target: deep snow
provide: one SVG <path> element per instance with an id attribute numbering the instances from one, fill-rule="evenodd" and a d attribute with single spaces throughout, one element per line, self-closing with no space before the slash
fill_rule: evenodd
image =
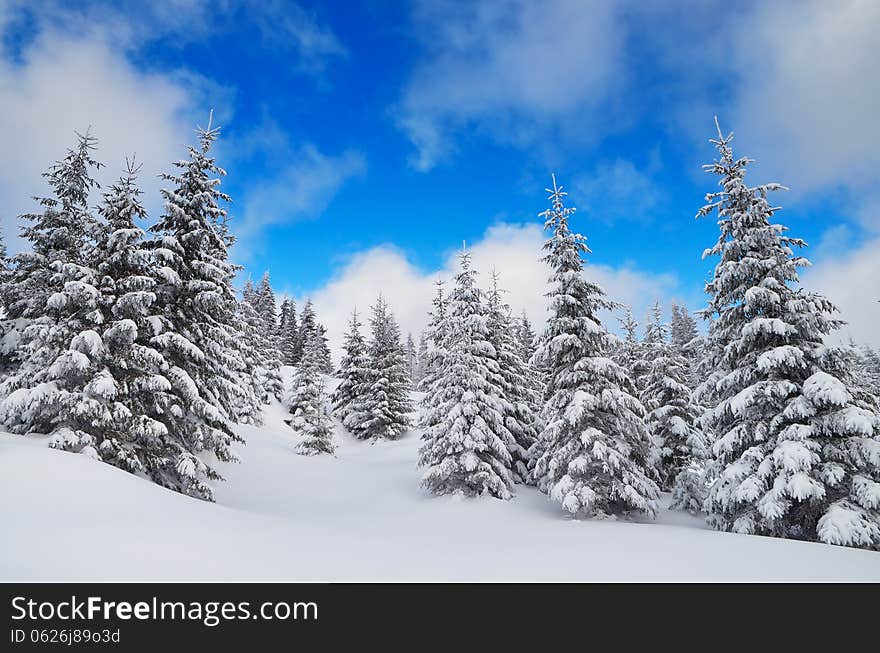
<path id="1" fill-rule="evenodd" d="M 817 544 L 714 532 L 700 520 L 678 512 L 664 511 L 655 522 L 577 521 L 564 516 L 559 506 L 531 488 L 520 487 L 513 501 L 428 496 L 418 485 L 420 473 L 415 464 L 419 440 L 414 431 L 398 442 L 360 443 L 338 429 L 336 458 L 297 456 L 282 406 L 267 407 L 264 427 L 239 427 L 248 444 L 238 449 L 243 462 L 222 467 L 227 482 L 216 484 L 216 505 L 185 497 L 86 457 L 47 449 L 45 439 L 0 434 L 0 486 L 4 535 L 0 555 L 0 581 L 73 580 L 275 580 L 282 581 L 443 580 L 556 581 L 863 580 L 880 581 L 880 553 Z"/>

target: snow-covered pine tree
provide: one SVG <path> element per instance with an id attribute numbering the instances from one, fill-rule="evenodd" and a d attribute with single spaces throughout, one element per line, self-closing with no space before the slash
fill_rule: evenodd
<path id="1" fill-rule="evenodd" d="M 10 258 L 0 293 L 5 312 L 0 328 L 0 366 L 5 377 L 16 370 L 25 347 L 23 333 L 32 320 L 46 315 L 47 301 L 51 295 L 62 290 L 65 282 L 87 272 L 64 266 L 69 263 L 73 266 L 81 264 L 92 243 L 95 220 L 89 209 L 88 202 L 90 192 L 99 186 L 91 175 L 102 165 L 92 157 L 98 141 L 87 132 L 84 136 L 77 133 L 77 145 L 68 150 L 66 156 L 42 175 L 48 182 L 51 192 L 50 196 L 35 198 L 42 211 L 20 216 L 27 223 L 21 230 L 21 237 L 29 242 L 31 248 Z M 15 385 L 8 385 L 7 392 L 14 389 Z"/>
<path id="2" fill-rule="evenodd" d="M 661 489 L 672 490 L 683 471 L 688 475 L 706 458 L 706 443 L 702 432 L 695 426 L 695 422 L 702 413 L 702 409 L 693 403 L 690 390 L 686 383 L 686 362 L 682 354 L 668 341 L 669 329 L 663 322 L 660 305 L 656 303 L 651 312 L 651 317 L 646 327 L 644 346 L 650 366 L 646 371 L 640 399 L 647 412 L 645 421 L 657 452 L 656 464 Z M 684 508 L 691 508 L 702 501 L 702 495 Z M 694 489 L 682 477 L 683 488 Z"/>
<path id="3" fill-rule="evenodd" d="M 639 380 L 645 372 L 644 365 L 644 347 L 638 336 L 639 323 L 635 320 L 630 306 L 625 306 L 624 311 L 624 316 L 618 319 L 624 335 L 617 344 L 615 342 L 613 359 L 629 373 L 635 387 L 639 389 Z"/>
<path id="4" fill-rule="evenodd" d="M 424 378 L 425 377 L 429 354 L 429 348 L 427 335 L 425 331 L 422 331 L 420 335 L 417 358 L 418 365 L 416 378 L 413 379 L 413 387 L 416 389 L 420 389 Z"/>
<path id="5" fill-rule="evenodd" d="M 287 422 L 299 438 L 295 448 L 297 452 L 303 455 L 334 454 L 336 446 L 333 440 L 332 422 L 325 409 L 326 400 L 324 383 L 321 373 L 322 359 L 320 334 L 316 331 L 307 332 L 303 344 L 303 354 L 284 400 L 284 402 L 292 416 Z"/>
<path id="6" fill-rule="evenodd" d="M 223 170 L 217 166 L 209 151 L 219 132 L 209 121 L 208 129 L 198 129 L 199 145 L 188 147 L 188 158 L 174 163 L 180 173 L 161 176 L 172 186 L 161 191 L 165 201 L 165 212 L 150 229 L 158 238 L 151 242 L 161 279 L 156 289 L 159 305 L 171 328 L 155 337 L 152 342 L 172 366 L 167 375 L 175 389 L 188 399 L 180 408 L 180 421 L 188 423 L 186 452 L 212 451 L 220 461 L 236 460 L 230 445 L 241 439 L 231 428 L 231 421 L 254 419 L 259 410 L 259 402 L 253 392 L 241 348 L 241 336 L 235 316 L 237 300 L 232 281 L 235 269 L 228 261 L 227 247 L 231 239 L 226 229 L 226 210 L 219 204 L 230 199 L 218 189 Z"/>
<path id="7" fill-rule="evenodd" d="M 260 292 L 249 279 L 244 286 L 241 299 L 237 306 L 238 329 L 242 334 L 241 343 L 248 378 L 258 401 L 262 404 L 268 404 L 272 397 L 281 399 L 283 392 L 283 383 L 281 379 L 279 353 L 275 347 L 265 319 L 259 308 L 261 300 Z M 260 423 L 260 415 L 244 415 L 239 420 L 245 423 Z"/>
<path id="8" fill-rule="evenodd" d="M 279 343 L 279 348 L 281 352 L 281 360 L 283 365 L 295 365 L 297 361 L 297 348 L 298 330 L 296 310 L 296 305 L 294 299 L 288 298 L 282 302 L 281 307 L 278 331 Z"/>
<path id="9" fill-rule="evenodd" d="M 363 426 L 369 416 L 366 412 L 366 399 L 370 384 L 370 361 L 365 340 L 360 331 L 361 324 L 355 310 L 352 314 L 343 347 L 344 352 L 340 368 L 337 374 L 341 381 L 331 397 L 333 414 L 355 437 L 363 437 Z"/>
<path id="10" fill-rule="evenodd" d="M 15 256 L 4 292 L 9 319 L 4 323 L 4 340 L 9 368 L 0 393 L 7 396 L 0 406 L 0 420 L 10 432 L 51 434 L 50 446 L 70 448 L 98 458 L 96 446 L 101 427 L 95 406 L 89 404 L 81 391 L 90 379 L 102 350 L 99 330 L 102 317 L 99 308 L 100 293 L 95 284 L 95 271 L 88 266 L 96 222 L 88 207 L 89 192 L 97 186 L 90 173 L 100 165 L 91 158 L 97 141 L 88 134 L 80 137 L 78 145 L 44 175 L 52 191 L 52 196 L 36 199 L 43 208 L 42 213 L 22 216 L 32 224 L 22 229 L 22 236 L 31 242 L 31 250 Z"/>
<path id="11" fill-rule="evenodd" d="M 681 351 L 694 339 L 698 337 L 698 333 L 695 321 L 685 306 L 672 302 L 671 305 L 671 319 L 670 326 L 671 344 Z"/>
<path id="12" fill-rule="evenodd" d="M 772 222 L 778 209 L 769 203 L 768 194 L 782 188 L 778 183 L 749 187 L 744 179 L 750 158 L 734 158 L 731 146 L 732 134 L 724 135 L 718 127 L 718 138 L 711 140 L 721 155 L 704 169 L 719 176 L 721 189 L 707 195 L 707 204 L 698 211 L 699 218 L 718 212 L 719 240 L 706 254 L 721 257 L 706 290 L 710 297 L 707 314 L 716 316 L 709 329 L 709 354 L 717 373 L 711 380 L 711 392 L 717 403 L 706 421 L 714 434 L 712 483 L 705 503 L 711 522 L 718 529 L 863 547 L 880 547 L 880 418 L 856 399 L 846 383 L 839 353 L 823 344 L 824 337 L 842 324 L 831 316 L 836 309 L 828 299 L 800 288 L 797 270 L 809 262 L 792 251 L 806 243 L 785 235 L 786 227 Z"/>
<path id="13" fill-rule="evenodd" d="M 267 270 L 262 277 L 258 288 L 256 288 L 255 307 L 272 335 L 275 336 L 277 329 L 277 303 L 273 288 L 272 289 L 270 275 Z"/>
<path id="14" fill-rule="evenodd" d="M 323 324 L 318 323 L 318 354 L 322 373 L 330 375 L 334 373 L 334 367 L 328 343 L 327 330 Z"/>
<path id="15" fill-rule="evenodd" d="M 543 416 L 544 427 L 535 446 L 536 459 L 534 471 L 538 486 L 572 515 L 591 516 L 621 515 L 633 511 L 656 515 L 659 489 L 649 477 L 646 468 L 649 440 L 643 421 L 644 409 L 633 393 L 634 389 L 626 371 L 608 357 L 611 347 L 610 337 L 598 318 L 597 311 L 616 307 L 599 286 L 584 279 L 581 255 L 589 252 L 583 236 L 570 230 L 569 219 L 575 209 L 563 206 L 565 194 L 553 176 L 553 189 L 548 189 L 552 207 L 541 214 L 552 234 L 545 244 L 545 260 L 551 268 L 550 315 L 547 327 L 534 359 L 549 371 Z"/>
<path id="16" fill-rule="evenodd" d="M 260 334 L 262 350 L 262 366 L 264 373 L 262 403 L 268 403 L 270 396 L 280 400 L 283 393 L 283 383 L 281 377 L 282 356 L 279 345 L 280 339 L 278 335 L 277 304 L 274 292 L 271 286 L 270 276 L 267 270 L 262 277 L 259 288 L 255 289 L 252 301 L 254 308 L 259 316 L 263 326 Z"/>
<path id="17" fill-rule="evenodd" d="M 427 468 L 421 484 L 435 494 L 462 493 L 469 496 L 488 494 L 505 500 L 512 497 L 514 482 L 510 450 L 517 447 L 514 436 L 505 425 L 505 417 L 513 411 L 500 386 L 501 373 L 490 338 L 488 309 L 481 292 L 475 283 L 476 272 L 471 268 L 469 254 L 465 251 L 459 256 L 460 268 L 449 303 L 445 332 L 442 345 L 445 349 L 443 370 L 434 372 L 434 381 L 426 388 L 427 396 L 426 408 L 433 413 L 424 420 L 426 427 L 418 463 Z"/>
<path id="18" fill-rule="evenodd" d="M 434 388 L 445 379 L 448 356 L 447 344 L 449 332 L 449 324 L 447 307 L 449 300 L 444 291 L 445 282 L 439 279 L 435 282 L 436 292 L 432 302 L 432 309 L 429 313 L 429 323 L 425 334 L 430 346 L 428 353 L 422 358 L 423 372 L 418 389 L 425 393 L 420 402 L 421 409 L 418 426 L 422 433 L 421 438 L 428 441 L 431 427 L 443 416 L 438 407 L 444 400 L 439 388 L 435 392 Z"/>
<path id="19" fill-rule="evenodd" d="M 541 405 L 539 382 L 536 371 L 521 358 L 522 343 L 518 337 L 516 326 L 508 305 L 504 303 L 498 284 L 498 275 L 493 271 L 489 291 L 486 298 L 488 340 L 493 346 L 498 367 L 497 381 L 507 402 L 504 406 L 504 423 L 513 438 L 509 445 L 513 477 L 516 482 L 531 483 L 530 452 L 542 427 L 538 417 Z"/>
<path id="20" fill-rule="evenodd" d="M 418 368 L 418 355 L 412 334 L 410 331 L 407 338 L 406 349 L 407 371 L 410 382 L 410 387 L 415 388 L 417 384 Z"/>
<path id="21" fill-rule="evenodd" d="M 380 295 L 372 308 L 371 327 L 371 339 L 368 350 L 369 358 L 369 386 L 365 399 L 364 410 L 367 415 L 360 431 L 363 438 L 396 440 L 410 427 L 409 414 L 413 409 L 409 397 L 409 382 L 405 352 L 401 343 L 399 326 L 385 299 Z"/>
<path id="22" fill-rule="evenodd" d="M 671 306 L 671 320 L 670 324 L 671 344 L 684 358 L 687 365 L 687 373 L 686 382 L 692 391 L 703 381 L 702 371 L 700 364 L 703 358 L 705 345 L 704 339 L 698 332 L 695 320 L 686 307 L 673 302 Z"/>
<path id="23" fill-rule="evenodd" d="M 875 398 L 880 402 L 880 353 L 865 343 L 860 346 L 853 346 L 857 359 L 857 364 L 860 366 L 862 375 Z"/>
<path id="24" fill-rule="evenodd" d="M 536 350 L 536 335 L 524 309 L 516 323 L 516 335 L 519 346 L 519 353 L 522 360 L 529 364 Z"/>
<path id="25" fill-rule="evenodd" d="M 221 478 L 206 462 L 194 455 L 190 448 L 191 414 L 180 408 L 194 402 L 186 388 L 175 387 L 168 379 L 175 372 L 151 342 L 156 335 L 171 328 L 168 321 L 155 314 L 155 282 L 152 255 L 145 245 L 143 232 L 135 222 L 146 218 L 146 212 L 140 202 L 136 178 L 137 168 L 129 162 L 126 173 L 105 195 L 100 211 L 104 221 L 96 246 L 91 255 L 100 293 L 100 347 L 96 347 L 91 377 L 81 391 L 100 427 L 96 448 L 102 459 L 128 471 L 143 473 L 162 486 L 210 501 L 214 495 L 207 481 Z M 195 410 L 211 412 L 210 406 L 200 405 Z M 197 397 L 195 403 L 205 403 Z"/>
<path id="26" fill-rule="evenodd" d="M 326 336 L 326 329 L 318 322 L 312 301 L 308 299 L 302 311 L 298 333 L 296 354 L 300 354 L 300 350 L 304 353 L 305 343 L 316 340 L 321 372 L 327 374 L 333 374 L 333 367 Z"/>

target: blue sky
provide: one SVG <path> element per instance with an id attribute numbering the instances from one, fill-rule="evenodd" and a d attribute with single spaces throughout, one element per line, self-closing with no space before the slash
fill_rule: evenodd
<path id="1" fill-rule="evenodd" d="M 240 240 L 234 255 L 255 278 L 268 268 L 278 288 L 299 298 L 312 295 L 333 329 L 353 302 L 363 306 L 380 290 L 390 295 L 406 329 L 417 330 L 425 307 L 418 296 L 427 281 L 448 271 L 450 254 L 465 240 L 485 250 L 485 264 L 510 272 L 511 303 L 539 316 L 541 281 L 518 277 L 523 266 L 543 274 L 527 260 L 553 170 L 579 210 L 573 225 L 587 235 L 599 280 L 639 311 L 656 299 L 676 298 L 697 309 L 702 303 L 702 285 L 713 264 L 699 258 L 717 237 L 714 221 L 695 221 L 694 214 L 716 182 L 699 167 L 712 159 L 713 114 L 736 135 L 736 151 L 755 158 L 751 182 L 779 181 L 793 189 L 780 198 L 780 220 L 809 242 L 816 267 L 805 278 L 840 302 L 859 339 L 874 339 L 876 276 L 853 289 L 852 276 L 880 274 L 871 254 L 880 228 L 880 170 L 878 4 L 867 1 L 776 3 L 669 2 L 661 3 L 514 0 L 507 2 L 264 2 L 258 7 L 234 0 L 106 3 L 0 0 L 3 58 L 0 64 L 0 95 L 9 109 L 0 120 L 0 133 L 27 161 L 11 157 L 0 168 L 0 209 L 7 240 L 15 233 L 16 215 L 29 208 L 27 196 L 40 190 L 39 172 L 68 145 L 70 130 L 92 124 L 110 173 L 118 171 L 123 156 L 135 151 L 145 163 L 146 201 L 152 212 L 160 210 L 155 174 L 184 152 L 182 146 L 212 106 L 224 132 L 217 151 Z"/>

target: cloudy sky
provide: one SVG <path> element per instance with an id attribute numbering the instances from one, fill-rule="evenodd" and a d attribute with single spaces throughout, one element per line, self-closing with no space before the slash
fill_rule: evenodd
<path id="1" fill-rule="evenodd" d="M 380 291 L 389 298 L 406 332 L 422 329 L 434 279 L 448 277 L 463 241 L 471 248 L 484 279 L 495 268 L 514 308 L 541 320 L 546 272 L 538 259 L 543 236 L 537 213 L 545 208 L 550 172 L 555 172 L 578 210 L 573 226 L 587 236 L 592 250 L 586 271 L 640 315 L 653 301 L 676 299 L 695 309 L 705 302 L 702 288 L 714 262 L 700 258 L 717 236 L 714 222 L 693 217 L 716 181 L 700 169 L 712 156 L 713 115 L 735 134 L 736 153 L 753 157 L 750 182 L 780 181 L 791 189 L 777 198 L 779 219 L 811 244 L 804 282 L 838 301 L 853 337 L 880 345 L 880 126 L 880 3 L 870 0 L 744 2 L 655 2 L 574 0 L 447 2 L 168 0 L 154 3 L 0 0 L 0 139 L 0 220 L 11 250 L 17 250 L 17 215 L 34 207 L 29 196 L 45 192 L 40 173 L 73 142 L 73 131 L 90 128 L 99 138 L 104 183 L 117 175 L 127 154 L 144 163 L 142 182 L 153 217 L 160 211 L 158 174 L 179 158 L 212 107 L 223 131 L 217 151 L 239 241 L 232 255 L 253 278 L 269 269 L 276 288 L 301 300 L 309 295 L 335 339 L 353 305 L 364 311 Z"/>

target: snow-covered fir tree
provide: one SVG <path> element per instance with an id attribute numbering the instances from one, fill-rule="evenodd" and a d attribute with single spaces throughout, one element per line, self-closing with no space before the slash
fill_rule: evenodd
<path id="1" fill-rule="evenodd" d="M 98 186 L 92 175 L 102 165 L 92 157 L 98 141 L 87 132 L 84 136 L 77 133 L 77 145 L 68 150 L 66 156 L 43 174 L 52 193 L 36 200 L 41 208 L 39 212 L 22 215 L 25 224 L 21 230 L 21 237 L 29 243 L 30 248 L 12 257 L 0 287 L 0 298 L 6 312 L 0 326 L 0 371 L 6 376 L 14 372 L 26 348 L 24 332 L 32 320 L 45 316 L 48 298 L 53 294 L 62 290 L 66 282 L 87 275 L 87 270 L 78 270 L 75 266 L 83 264 L 87 253 L 92 244 L 90 238 L 94 233 L 95 219 L 88 206 L 90 192 Z M 14 384 L 7 387 L 7 391 L 15 388 Z"/>
<path id="2" fill-rule="evenodd" d="M 366 400 L 371 383 L 370 376 L 370 360 L 368 355 L 366 342 L 360 331 L 361 324 L 355 310 L 352 314 L 343 347 L 344 352 L 337 375 L 341 380 L 331 397 L 332 412 L 340 420 L 347 430 L 357 437 L 364 437 L 364 425 L 369 417 L 366 406 Z"/>
<path id="3" fill-rule="evenodd" d="M 247 373 L 257 399 L 264 404 L 269 403 L 272 397 L 281 399 L 283 392 L 283 384 L 280 371 L 280 353 L 275 345 L 275 338 L 266 322 L 265 316 L 261 310 L 261 294 L 248 279 L 242 293 L 242 298 L 238 305 L 239 330 L 242 335 L 242 343 Z M 249 422 L 257 422 L 259 416 L 244 415 L 241 420 Z"/>
<path id="4" fill-rule="evenodd" d="M 304 353 L 306 343 L 314 340 L 317 344 L 321 372 L 327 374 L 332 374 L 333 370 L 332 362 L 324 326 L 319 323 L 312 303 L 309 298 L 304 307 L 301 315 L 298 333 L 297 350 L 294 354 Z"/>
<path id="5" fill-rule="evenodd" d="M 9 319 L 3 324 L 9 364 L 1 393 L 6 396 L 0 407 L 0 420 L 10 432 L 23 434 L 34 433 L 51 434 L 50 446 L 69 448 L 98 457 L 96 447 L 102 426 L 95 412 L 100 408 L 89 404 L 82 391 L 97 366 L 102 347 L 99 332 L 102 319 L 95 270 L 89 267 L 96 221 L 88 206 L 89 191 L 97 186 L 90 174 L 99 166 L 91 157 L 97 140 L 88 135 L 80 136 L 78 145 L 44 175 L 53 195 L 37 200 L 43 208 L 41 213 L 23 216 L 30 223 L 22 229 L 22 236 L 30 242 L 31 249 L 16 256 L 3 294 Z"/>
<path id="6" fill-rule="evenodd" d="M 298 355 L 298 327 L 295 300 L 287 298 L 281 304 L 278 332 L 279 349 L 281 353 L 281 361 L 283 365 L 295 365 L 298 361 L 300 351 Z"/>
<path id="7" fill-rule="evenodd" d="M 709 356 L 717 373 L 708 380 L 716 404 L 705 422 L 712 431 L 713 480 L 706 503 L 711 523 L 719 529 L 864 547 L 878 547 L 880 537 L 880 418 L 857 399 L 847 383 L 839 351 L 827 347 L 822 340 L 842 324 L 831 316 L 836 309 L 828 299 L 800 288 L 797 269 L 809 263 L 793 251 L 806 243 L 785 235 L 786 228 L 772 221 L 778 209 L 769 203 L 769 193 L 783 188 L 776 183 L 749 187 L 744 179 L 750 158 L 735 158 L 731 146 L 732 134 L 724 135 L 718 127 L 718 138 L 712 140 L 720 156 L 704 169 L 719 176 L 720 190 L 707 195 L 707 204 L 697 213 L 701 218 L 717 212 L 720 235 L 716 245 L 705 254 L 721 257 L 706 290 L 710 297 L 707 313 L 715 316 L 708 334 Z"/>
<path id="8" fill-rule="evenodd" d="M 296 451 L 303 455 L 334 454 L 336 446 L 333 440 L 332 422 L 325 409 L 326 398 L 324 383 L 322 376 L 322 342 L 318 332 L 306 332 L 306 339 L 303 343 L 303 354 L 284 401 L 292 417 L 287 421 L 298 437 Z"/>
<path id="9" fill-rule="evenodd" d="M 409 333 L 407 339 L 405 352 L 407 363 L 407 371 L 411 386 L 416 388 L 418 372 L 418 355 L 412 333 Z"/>
<path id="10" fill-rule="evenodd" d="M 476 272 L 471 268 L 469 253 L 464 252 L 459 256 L 460 265 L 445 317 L 445 334 L 442 343 L 445 349 L 443 371 L 435 373 L 432 383 L 427 388 L 426 410 L 432 412 L 423 422 L 426 426 L 418 464 L 427 468 L 421 483 L 434 494 L 462 493 L 469 496 L 488 494 L 503 499 L 512 497 L 514 480 L 511 450 L 519 448 L 516 439 L 505 424 L 505 418 L 513 413 L 513 408 L 504 396 L 501 374 L 494 347 L 491 342 L 489 311 L 482 293 L 475 283 Z"/>
<path id="11" fill-rule="evenodd" d="M 645 373 L 645 362 L 644 347 L 638 336 L 639 323 L 635 320 L 631 308 L 627 306 L 624 309 L 624 316 L 618 319 L 624 336 L 614 346 L 613 359 L 628 372 L 635 387 L 640 388 L 639 380 Z"/>
<path id="12" fill-rule="evenodd" d="M 639 398 L 647 411 L 645 421 L 657 452 L 656 464 L 661 489 L 672 490 L 681 474 L 691 475 L 706 457 L 706 442 L 703 434 L 694 424 L 703 411 L 693 403 L 690 390 L 686 383 L 687 364 L 682 354 L 668 341 L 669 329 L 663 322 L 660 305 L 655 304 L 646 328 L 644 346 L 650 366 L 646 371 L 644 385 Z M 680 494 L 682 502 L 687 493 L 696 489 L 689 478 L 682 477 Z M 700 495 L 683 507 L 691 510 L 705 498 Z"/>
<path id="13" fill-rule="evenodd" d="M 698 332 L 695 320 L 685 306 L 672 302 L 671 307 L 670 333 L 672 346 L 684 357 L 686 364 L 686 382 L 693 391 L 703 380 L 703 370 L 700 365 L 704 356 L 705 348 L 704 338 Z"/>
<path id="14" fill-rule="evenodd" d="M 422 331 L 420 335 L 417 357 L 417 372 L 415 378 L 412 380 L 414 389 L 419 389 L 426 372 L 426 368 L 429 355 L 429 347 L 427 335 L 425 331 Z"/>
<path id="15" fill-rule="evenodd" d="M 251 302 L 262 323 L 263 327 L 260 334 L 262 351 L 262 366 L 265 376 L 263 383 L 264 387 L 261 397 L 263 403 L 267 403 L 270 397 L 281 399 L 283 391 L 283 384 L 281 376 L 282 355 L 280 349 L 280 339 L 278 335 L 277 304 L 274 292 L 272 288 L 269 273 L 265 272 L 261 280 L 259 287 L 254 289 Z"/>
<path id="16" fill-rule="evenodd" d="M 173 387 L 185 395 L 189 401 L 176 409 L 180 422 L 187 424 L 187 452 L 212 451 L 220 461 L 235 460 L 231 445 L 241 438 L 231 429 L 231 422 L 255 419 L 260 403 L 252 391 L 241 347 L 243 341 L 236 322 L 237 299 L 232 283 L 235 268 L 229 263 L 227 249 L 231 239 L 226 229 L 226 210 L 219 204 L 230 199 L 217 188 L 224 173 L 216 164 L 209 151 L 219 132 L 208 123 L 208 128 L 198 130 L 200 144 L 188 147 L 188 158 L 174 163 L 180 173 L 161 176 L 171 187 L 161 190 L 165 201 L 164 212 L 150 230 L 158 236 L 151 244 L 158 263 L 157 272 L 161 279 L 155 291 L 164 316 L 172 328 L 154 337 L 153 342 L 171 366 L 168 375 Z"/>
<path id="17" fill-rule="evenodd" d="M 191 450 L 189 415 L 181 408 L 188 405 L 198 412 L 212 412 L 201 398 L 190 395 L 190 387 L 170 382 L 177 372 L 154 346 L 153 337 L 172 328 L 168 321 L 157 315 L 153 258 L 144 243 L 144 234 L 135 222 L 146 219 L 146 212 L 140 202 L 136 179 L 137 169 L 130 164 L 125 175 L 106 194 L 100 211 L 105 223 L 92 257 L 100 294 L 99 309 L 102 314 L 99 346 L 94 348 L 92 375 L 82 391 L 101 427 L 96 448 L 102 459 L 126 470 L 145 474 L 158 484 L 203 499 L 212 499 L 213 493 L 207 481 L 221 477 Z"/>
<path id="18" fill-rule="evenodd" d="M 646 470 L 649 441 L 643 421 L 644 411 L 626 371 L 608 357 L 612 346 L 611 339 L 597 316 L 598 310 L 615 308 L 600 287 L 584 278 L 581 255 L 589 252 L 583 236 L 571 231 L 568 221 L 575 209 L 564 205 L 565 194 L 553 176 L 553 189 L 548 189 L 551 208 L 541 214 L 552 234 L 545 244 L 545 260 L 551 268 L 550 315 L 547 327 L 534 358 L 548 370 L 543 419 L 545 426 L 536 444 L 534 473 L 539 489 L 546 492 L 569 513 L 580 516 L 605 516 L 639 512 L 654 516 L 657 512 L 659 489 Z"/>
<path id="19" fill-rule="evenodd" d="M 519 350 L 519 355 L 524 362 L 529 364 L 536 350 L 536 342 L 537 338 L 531 323 L 528 318 L 525 310 L 523 310 L 515 325 L 515 334 L 518 342 Z"/>
<path id="20" fill-rule="evenodd" d="M 508 444 L 514 481 L 524 483 L 531 482 L 530 453 L 541 427 L 538 416 L 541 406 L 539 382 L 537 372 L 521 357 L 522 343 L 518 337 L 515 321 L 510 314 L 510 307 L 504 303 L 498 284 L 498 276 L 493 272 L 490 288 L 486 298 L 488 340 L 493 346 L 498 367 L 497 382 L 507 403 L 503 405 L 504 412 L 504 423 L 514 439 Z"/>
<path id="21" fill-rule="evenodd" d="M 368 379 L 369 385 L 365 399 L 364 410 L 367 415 L 360 432 L 362 437 L 373 439 L 397 439 L 410 427 L 409 414 L 413 409 L 409 397 L 410 381 L 408 375 L 405 351 L 400 341 L 400 329 L 394 316 L 381 294 L 372 308 L 371 327 L 371 338 L 368 349 L 369 361 Z"/>
<path id="22" fill-rule="evenodd" d="M 444 280 L 438 279 L 435 283 L 437 290 L 431 302 L 428 325 L 425 336 L 430 345 L 430 349 L 422 359 L 422 376 L 418 388 L 426 393 L 422 398 L 419 425 L 423 439 L 427 438 L 429 429 L 434 425 L 433 421 L 439 417 L 440 413 L 437 409 L 438 403 L 441 399 L 441 394 L 428 391 L 442 378 L 447 368 L 446 363 L 448 353 L 446 348 L 449 329 L 449 323 L 447 319 L 447 306 L 449 300 L 444 291 Z"/>

